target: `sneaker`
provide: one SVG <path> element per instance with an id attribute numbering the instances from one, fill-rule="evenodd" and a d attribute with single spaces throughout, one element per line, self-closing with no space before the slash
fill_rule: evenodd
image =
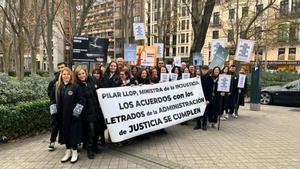
<path id="1" fill-rule="evenodd" d="M 234 113 L 235 114 L 232 114 L 233 119 L 234 118 L 238 118 L 238 115 Z"/>
<path id="2" fill-rule="evenodd" d="M 201 129 L 201 127 L 197 125 L 194 127 L 194 131 L 195 130 Z"/>
<path id="3" fill-rule="evenodd" d="M 49 146 L 48 147 L 49 152 L 50 151 L 54 151 L 55 147 L 54 149 L 55 142 L 50 142 Z"/>

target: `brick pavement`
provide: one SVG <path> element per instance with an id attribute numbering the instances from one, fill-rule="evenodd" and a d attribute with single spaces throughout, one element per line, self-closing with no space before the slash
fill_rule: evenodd
<path id="1" fill-rule="evenodd" d="M 173 169 L 179 168 L 184 169 L 195 168 L 270 168 L 300 168 L 300 126 L 298 125 L 300 120 L 300 109 L 292 110 L 296 108 L 272 106 L 262 106 L 262 111 L 257 112 L 249 111 L 249 107 L 247 104 L 245 108 L 241 108 L 239 119 L 232 119 L 222 122 L 220 131 L 209 127 L 207 131 L 197 130 L 193 130 L 194 123 L 190 122 L 187 126 L 178 125 L 167 129 L 168 135 L 153 135 L 149 139 L 136 141 L 128 145 L 122 147 L 110 146 L 105 147 L 102 153 L 98 154 L 94 160 L 88 160 L 86 156 L 85 152 L 80 152 L 80 160 L 75 164 L 61 164 L 60 160 L 64 154 L 64 146 L 58 146 L 54 152 L 47 152 L 49 134 L 45 134 L 11 143 L 0 145 L 0 169 L 11 168 L 11 169 L 20 168 L 60 168 L 65 169 L 69 168 L 116 169 L 132 169 L 153 168 L 158 169 L 162 168 Z"/>

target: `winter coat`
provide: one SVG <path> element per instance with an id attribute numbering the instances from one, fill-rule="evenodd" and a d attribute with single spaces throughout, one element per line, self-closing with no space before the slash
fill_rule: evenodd
<path id="1" fill-rule="evenodd" d="M 230 93 L 228 99 L 228 107 L 230 108 L 234 108 L 237 102 L 238 90 L 237 86 L 238 84 L 238 76 L 236 74 L 232 74 L 231 77 Z"/>
<path id="2" fill-rule="evenodd" d="M 219 94 L 222 92 L 217 91 L 218 86 L 218 82 L 219 78 L 218 76 L 216 77 L 212 77 L 213 79 L 213 85 L 212 96 L 211 111 L 215 114 L 219 114 L 221 111 L 221 107 L 220 103 L 221 99 L 221 95 Z"/>
<path id="3" fill-rule="evenodd" d="M 207 75 L 203 76 L 201 76 L 201 81 L 203 92 L 204 92 L 205 100 L 211 102 L 212 100 L 213 84 L 213 80 L 211 76 Z"/>
<path id="4" fill-rule="evenodd" d="M 106 88 L 115 87 L 119 87 L 123 84 L 122 83 L 120 79 L 117 74 L 115 74 L 111 77 L 110 78 L 110 74 L 106 74 L 108 73 L 104 74 L 104 76 L 101 83 L 101 87 Z"/>
<path id="5" fill-rule="evenodd" d="M 81 89 L 78 84 L 73 84 L 69 83 L 70 84 L 62 84 L 59 86 L 55 86 L 57 87 L 56 91 L 56 99 L 55 99 L 57 107 L 57 113 L 62 116 L 61 121 L 62 126 L 60 131 L 59 132 L 59 143 L 64 144 L 68 143 L 72 145 L 76 145 L 82 142 L 82 132 L 81 113 L 83 108 L 82 106 L 85 101 L 85 99 L 83 96 Z"/>

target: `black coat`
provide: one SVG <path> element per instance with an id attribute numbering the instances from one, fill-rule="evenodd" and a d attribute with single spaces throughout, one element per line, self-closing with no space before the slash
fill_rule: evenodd
<path id="1" fill-rule="evenodd" d="M 102 78 L 101 87 L 106 88 L 115 87 L 119 87 L 123 84 L 122 83 L 120 79 L 117 74 L 115 74 L 111 77 L 110 78 L 110 74 L 106 74 L 108 73 L 104 74 L 104 77 Z"/>
<path id="2" fill-rule="evenodd" d="M 138 84 L 146 84 L 144 85 L 148 84 L 152 84 L 151 83 L 149 78 L 144 79 L 140 78 L 138 78 Z"/>
<path id="3" fill-rule="evenodd" d="M 203 92 L 204 92 L 205 100 L 211 102 L 212 100 L 213 84 L 213 80 L 211 76 L 207 75 L 203 76 L 201 76 L 201 81 Z"/>
<path id="4" fill-rule="evenodd" d="M 49 82 L 47 89 L 47 93 L 49 98 L 50 98 L 50 104 L 54 104 L 55 102 L 55 86 L 56 80 L 57 82 L 60 74 L 61 73 L 57 72 L 53 74 L 55 75 L 53 76 L 55 76 L 53 80 Z"/>
<path id="5" fill-rule="evenodd" d="M 76 105 L 79 104 L 83 105 L 84 101 L 84 98 L 81 89 L 78 84 L 70 84 L 70 83 L 66 85 L 63 84 L 59 86 L 56 87 L 58 87 L 56 95 L 56 99 L 57 111 L 58 115 L 62 116 L 61 121 L 61 128 L 59 132 L 59 143 L 64 144 L 68 143 L 74 146 L 82 142 L 82 131 L 81 114 L 78 118 L 73 115 L 73 111 Z"/>
<path id="6" fill-rule="evenodd" d="M 244 106 L 245 102 L 245 96 L 247 93 L 248 92 L 247 87 L 247 78 L 246 76 L 245 85 L 243 89 L 238 89 L 242 91 L 241 92 L 239 95 L 240 95 L 239 98 L 239 105 Z"/>
<path id="7" fill-rule="evenodd" d="M 230 93 L 228 99 L 228 107 L 230 108 L 234 108 L 237 103 L 238 89 L 237 87 L 238 83 L 238 76 L 236 74 L 232 74 L 231 76 L 231 80 Z"/>
<path id="8" fill-rule="evenodd" d="M 221 111 L 221 107 L 220 103 L 221 97 L 220 92 L 217 91 L 218 85 L 218 83 L 219 77 L 212 77 L 213 79 L 213 88 L 212 95 L 211 110 L 214 114 L 219 114 Z"/>

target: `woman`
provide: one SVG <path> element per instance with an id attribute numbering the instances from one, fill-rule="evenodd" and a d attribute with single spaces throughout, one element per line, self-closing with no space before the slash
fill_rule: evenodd
<path id="1" fill-rule="evenodd" d="M 150 81 L 152 85 L 153 84 L 159 83 L 160 78 L 159 78 L 157 69 L 156 68 L 152 68 L 150 72 L 152 73 L 150 73 L 151 75 Z"/>
<path id="2" fill-rule="evenodd" d="M 122 83 L 119 77 L 118 66 L 116 62 L 114 61 L 113 61 L 109 63 L 108 67 L 105 72 L 102 80 L 102 87 L 106 88 L 113 87 L 120 87 Z"/>
<path id="3" fill-rule="evenodd" d="M 177 80 L 180 80 L 182 77 L 181 68 L 177 66 L 174 66 L 171 71 L 171 72 L 177 74 L 178 76 L 177 75 Z"/>
<path id="4" fill-rule="evenodd" d="M 139 70 L 137 66 L 131 66 L 131 79 L 136 80 L 137 80 L 137 78 Z"/>
<path id="5" fill-rule="evenodd" d="M 135 83 L 134 82 L 134 81 L 130 79 L 130 75 L 129 71 L 127 71 L 123 69 L 123 70 L 120 71 L 119 74 L 120 79 L 122 83 L 121 86 L 130 86 Z"/>
<path id="6" fill-rule="evenodd" d="M 222 106 L 221 114 L 221 118 L 220 118 L 221 120 L 225 120 L 229 118 L 228 103 L 228 101 L 229 93 L 226 92 L 224 97 L 222 101 L 223 101 Z M 229 66 L 224 66 L 224 68 L 222 70 L 222 74 L 229 74 Z M 225 115 L 224 113 L 225 110 Z"/>
<path id="7" fill-rule="evenodd" d="M 149 73 L 146 69 L 142 69 L 139 74 L 138 79 L 138 84 L 150 84 L 150 77 Z"/>
<path id="8" fill-rule="evenodd" d="M 95 80 L 95 88 L 97 89 L 101 87 L 101 82 L 103 77 L 103 73 L 101 69 L 95 69 L 92 71 L 92 75 L 94 82 Z"/>
<path id="9" fill-rule="evenodd" d="M 238 117 L 238 112 L 239 106 L 244 106 L 245 102 L 245 96 L 247 96 L 247 79 L 246 77 L 245 82 L 244 88 L 239 88 L 238 90 L 239 98 L 237 107 L 235 119 L 236 118 Z M 239 74 L 244 74 L 245 76 L 246 72 L 245 68 L 242 67 L 239 72 Z"/>
<path id="10" fill-rule="evenodd" d="M 208 120 L 211 124 L 211 127 L 214 128 L 215 128 L 215 126 L 218 121 L 218 117 L 220 113 L 221 110 L 220 107 L 221 93 L 217 91 L 218 85 L 219 75 L 221 72 L 221 71 L 220 67 L 214 67 L 212 70 L 212 74 L 211 74 L 213 81 L 213 88 L 212 97 L 211 110 L 208 115 Z"/>
<path id="11" fill-rule="evenodd" d="M 87 155 L 89 159 L 94 159 L 94 153 L 98 153 L 97 143 L 99 135 L 99 130 L 101 126 L 102 129 L 105 127 L 104 120 L 100 107 L 96 91 L 95 84 L 92 78 L 93 77 L 88 76 L 87 70 L 80 66 L 78 66 L 75 70 L 75 75 L 77 83 L 78 83 L 82 90 L 83 96 L 85 99 L 84 108 L 82 114 L 83 121 L 84 137 L 84 143 L 86 144 L 87 150 Z"/>
<path id="12" fill-rule="evenodd" d="M 196 77 L 200 77 L 201 76 L 201 72 L 200 68 L 196 68 Z"/>
<path id="13" fill-rule="evenodd" d="M 75 78 L 73 72 L 69 68 L 65 67 L 60 75 L 59 79 L 56 83 L 55 97 L 55 101 L 57 106 L 57 113 L 62 115 L 61 128 L 59 135 L 59 144 L 66 144 L 66 151 L 64 156 L 61 160 L 62 163 L 66 162 L 70 160 L 71 163 L 76 163 L 78 159 L 77 145 L 82 142 L 82 134 L 81 113 L 84 107 L 85 99 L 83 96 L 81 89 L 78 84 L 74 83 Z"/>

